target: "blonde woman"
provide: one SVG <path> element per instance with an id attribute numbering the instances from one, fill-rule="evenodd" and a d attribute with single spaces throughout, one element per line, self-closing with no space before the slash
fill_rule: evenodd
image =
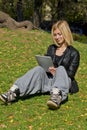
<path id="1" fill-rule="evenodd" d="M 35 94 L 42 93 L 42 94 L 45 93 L 49 92 L 50 96 L 50 98 L 47 102 L 48 108 L 52 109 L 56 109 L 59 108 L 61 103 L 67 99 L 68 95 L 69 92 L 73 93 L 78 91 L 78 88 L 77 83 L 75 80 L 75 75 L 79 65 L 80 57 L 78 50 L 74 48 L 71 44 L 73 43 L 73 39 L 69 26 L 67 22 L 63 20 L 61 20 L 59 21 L 53 25 L 51 33 L 52 33 L 53 43 L 53 44 L 48 47 L 46 55 L 51 57 L 53 61 L 54 67 L 51 67 L 50 65 L 48 72 L 45 72 L 45 71 L 42 67 L 38 66 L 30 70 L 23 76 L 16 80 L 12 87 L 5 93 L 0 95 L 0 99 L 5 103 L 10 103 L 15 100 L 19 97 L 23 97 Z M 74 83 L 74 87 L 73 85 Z"/>

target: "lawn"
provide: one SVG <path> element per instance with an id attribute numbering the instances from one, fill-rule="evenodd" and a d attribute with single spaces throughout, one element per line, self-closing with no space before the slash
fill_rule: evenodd
<path id="1" fill-rule="evenodd" d="M 75 41 L 73 45 L 74 46 L 79 50 L 81 59 L 80 61 L 80 65 L 76 75 L 76 78 L 78 82 L 79 88 L 80 89 L 78 93 L 71 95 L 69 94 L 68 98 L 69 98 L 67 102 L 61 105 L 60 109 L 53 111 L 54 110 L 49 110 L 46 104 L 46 103 L 50 96 L 48 95 L 40 95 L 32 97 L 25 99 L 20 99 L 19 101 L 7 106 L 5 105 L 0 101 L 0 130 L 87 130 L 87 44 L 80 43 Z M 0 29 L 0 93 L 7 91 L 17 78 L 21 76 L 25 73 L 32 68 L 37 65 L 37 63 L 34 56 L 37 54 L 41 54 L 42 55 L 46 53 L 46 50 L 48 46 L 52 43 L 52 41 L 50 33 L 49 33 L 42 31 L 33 30 L 29 32 L 29 31 L 22 29 L 17 30 L 13 31 L 6 29 Z"/>

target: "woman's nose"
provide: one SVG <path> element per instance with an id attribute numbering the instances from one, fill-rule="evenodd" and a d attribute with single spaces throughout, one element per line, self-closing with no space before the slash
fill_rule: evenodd
<path id="1" fill-rule="evenodd" d="M 59 37 L 58 33 L 56 36 L 57 40 Z"/>

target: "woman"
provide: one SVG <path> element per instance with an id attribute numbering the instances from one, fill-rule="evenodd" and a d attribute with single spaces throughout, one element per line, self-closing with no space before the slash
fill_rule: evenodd
<path id="1" fill-rule="evenodd" d="M 72 82 L 75 81 L 74 78 L 79 65 L 80 56 L 78 51 L 72 46 L 71 45 L 73 42 L 73 40 L 71 32 L 69 26 L 67 22 L 63 20 L 61 20 L 59 21 L 53 25 L 51 33 L 52 33 L 52 36 L 54 43 L 48 47 L 47 53 L 46 55 L 51 57 L 53 61 L 54 67 L 49 67 L 49 72 L 45 72 L 43 68 L 39 66 L 36 67 L 30 70 L 23 76 L 17 80 L 15 82 L 8 92 L 5 93 L 0 95 L 0 99 L 4 102 L 6 103 L 10 103 L 15 100 L 18 98 L 16 97 L 22 97 L 30 95 L 39 93 L 43 93 L 50 92 L 50 98 L 47 102 L 48 107 L 52 109 L 56 109 L 60 107 L 61 102 L 65 101 L 67 99 L 69 91 L 72 90 L 73 90 Z"/>

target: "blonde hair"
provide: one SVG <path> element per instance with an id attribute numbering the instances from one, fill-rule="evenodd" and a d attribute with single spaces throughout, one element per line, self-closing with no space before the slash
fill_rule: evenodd
<path id="1" fill-rule="evenodd" d="M 71 31 L 68 24 L 65 20 L 61 20 L 57 22 L 52 26 L 52 28 L 51 32 L 53 40 L 56 44 L 56 41 L 54 39 L 53 34 L 54 36 L 54 31 L 58 28 L 61 32 L 64 38 L 67 45 L 71 45 L 73 43 L 73 39 Z"/>

